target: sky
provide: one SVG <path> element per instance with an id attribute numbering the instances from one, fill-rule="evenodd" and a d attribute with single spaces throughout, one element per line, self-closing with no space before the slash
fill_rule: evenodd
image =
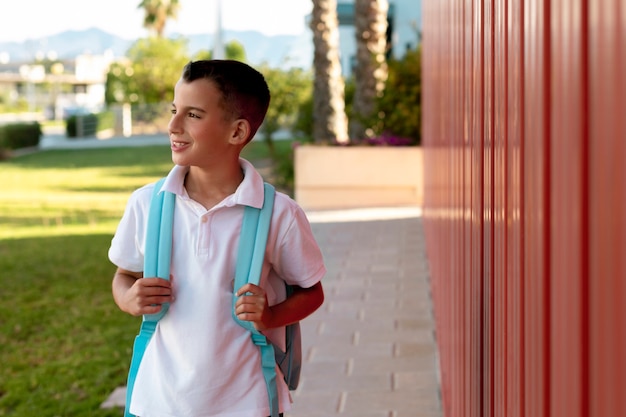
<path id="1" fill-rule="evenodd" d="M 126 39 L 134 39 L 146 36 L 147 32 L 143 27 L 143 11 L 137 8 L 141 0 L 0 0 L 0 42 L 19 42 L 29 39 L 43 37 L 68 30 L 79 30 L 96 27 Z M 305 17 L 312 11 L 312 0 L 221 0 L 222 27 L 226 30 L 255 30 L 268 35 L 300 35 L 306 31 Z M 214 33 L 217 26 L 216 9 L 217 0 L 179 0 L 180 8 L 177 21 L 169 20 L 165 29 L 166 34 L 177 33 L 184 35 Z"/>

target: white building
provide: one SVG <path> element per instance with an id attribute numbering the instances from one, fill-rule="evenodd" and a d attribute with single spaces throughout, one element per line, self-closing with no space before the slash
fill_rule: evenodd
<path id="1" fill-rule="evenodd" d="M 0 94 L 10 104 L 14 104 L 21 99 L 27 100 L 30 112 L 41 111 L 45 112 L 46 117 L 59 119 L 74 113 L 85 112 L 99 112 L 105 107 L 105 87 L 108 68 L 113 59 L 113 55 L 108 53 L 103 55 L 94 55 L 86 54 L 78 56 L 74 59 L 61 62 L 53 65 L 50 72 L 46 72 L 43 64 L 24 64 L 8 62 L 0 65 Z"/>
<path id="2" fill-rule="evenodd" d="M 407 49 L 414 49 L 419 42 L 422 24 L 421 19 L 421 0 L 389 0 L 388 20 L 389 26 L 388 40 L 391 45 L 391 55 L 396 58 L 401 58 Z M 356 51 L 356 35 L 354 25 L 354 1 L 346 0 L 338 0 L 337 9 L 339 24 L 340 48 L 340 56 L 343 75 L 351 74 L 355 59 Z"/>

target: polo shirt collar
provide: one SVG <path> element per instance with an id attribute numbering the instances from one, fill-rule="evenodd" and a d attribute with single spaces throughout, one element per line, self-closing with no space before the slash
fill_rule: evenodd
<path id="1" fill-rule="evenodd" d="M 263 204 L 264 194 L 264 182 L 262 177 L 255 169 L 251 163 L 241 157 L 239 160 L 244 175 L 244 179 L 233 194 L 227 197 L 222 204 L 226 206 L 243 205 L 251 206 L 257 208 L 261 208 Z M 169 191 L 184 199 L 190 199 L 184 187 L 184 179 L 189 170 L 189 166 L 183 166 L 175 165 L 168 174 L 160 192 Z"/>

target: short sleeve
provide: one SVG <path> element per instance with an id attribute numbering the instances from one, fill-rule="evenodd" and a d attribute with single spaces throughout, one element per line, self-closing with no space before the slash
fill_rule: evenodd
<path id="1" fill-rule="evenodd" d="M 108 254 L 110 261 L 118 267 L 135 272 L 141 272 L 143 269 L 143 264 L 144 254 L 143 253 L 146 215 L 152 187 L 142 187 L 131 194 L 123 215 L 112 239 Z"/>
<path id="2" fill-rule="evenodd" d="M 297 285 L 304 288 L 311 287 L 321 280 L 326 272 L 322 254 L 305 213 L 299 206 L 293 203 L 287 213 L 282 213 L 278 220 L 280 227 L 277 243 L 276 256 L 272 265 L 278 275 L 286 282 L 291 285 Z"/>

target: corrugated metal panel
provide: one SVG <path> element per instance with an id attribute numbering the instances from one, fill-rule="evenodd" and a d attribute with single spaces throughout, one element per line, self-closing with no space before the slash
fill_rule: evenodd
<path id="1" fill-rule="evenodd" d="M 524 336 L 524 315 L 525 297 L 523 281 L 524 271 L 524 249 L 523 218 L 521 214 L 524 210 L 524 155 L 522 151 L 524 143 L 524 98 L 523 55 L 519 52 L 524 50 L 524 21 L 523 2 L 507 0 L 505 4 L 507 20 L 507 60 L 506 73 L 508 77 L 506 92 L 507 113 L 505 122 L 507 126 L 506 154 L 507 162 L 506 202 L 507 208 L 505 221 L 507 225 L 507 296 L 506 300 L 507 332 L 507 353 L 506 360 L 507 368 L 505 413 L 500 416 L 526 417 L 525 409 Z"/>
<path id="2" fill-rule="evenodd" d="M 507 12 L 508 5 L 505 0 L 494 1 L 494 46 L 493 59 L 494 65 L 493 88 L 494 112 L 493 116 L 494 142 L 493 186 L 493 309 L 495 313 L 493 319 L 493 337 L 494 341 L 493 356 L 493 416 L 501 416 L 506 414 L 508 369 L 507 362 L 508 357 L 507 328 L 509 313 L 507 309 L 507 289 L 510 284 L 507 265 L 508 245 L 507 215 L 508 169 L 507 149 L 508 105 L 508 87 Z"/>
<path id="3" fill-rule="evenodd" d="M 623 0 L 607 0 L 599 4 L 593 1 L 589 6 L 589 84 L 589 164 L 589 265 L 590 271 L 589 298 L 589 362 L 590 416 L 626 416 L 626 288 L 626 77 L 626 7 Z"/>
<path id="4" fill-rule="evenodd" d="M 525 133 L 523 150 L 525 159 L 524 200 L 524 209 L 522 213 L 524 217 L 524 273 L 523 277 L 525 300 L 524 334 L 525 410 L 526 416 L 543 417 L 548 416 L 549 376 L 548 356 L 549 306 L 547 302 L 549 298 L 549 224 L 550 168 L 549 164 L 550 98 L 549 76 L 550 72 L 549 15 L 549 3 L 542 0 L 530 0 L 525 2 L 524 33 L 525 38 L 523 75 L 525 79 L 524 86 L 524 115 Z"/>
<path id="5" fill-rule="evenodd" d="M 425 175 L 425 225 L 440 346 L 444 411 L 447 417 L 515 416 L 551 417 L 626 416 L 626 282 L 626 103 L 626 7 L 617 0 L 599 1 L 576 0 L 530 1 L 500 0 L 451 0 L 424 3 L 424 50 L 423 59 Z"/>
<path id="6" fill-rule="evenodd" d="M 586 16 L 582 0 L 553 0 L 551 11 L 551 97 L 552 103 L 550 149 L 551 188 L 550 199 L 550 252 L 551 257 L 550 268 L 551 285 L 549 305 L 550 311 L 550 367 L 551 371 L 550 392 L 550 415 L 580 417 L 587 415 L 587 364 L 587 282 L 588 275 L 587 256 L 587 200 L 587 140 L 588 136 L 586 84 Z"/>

